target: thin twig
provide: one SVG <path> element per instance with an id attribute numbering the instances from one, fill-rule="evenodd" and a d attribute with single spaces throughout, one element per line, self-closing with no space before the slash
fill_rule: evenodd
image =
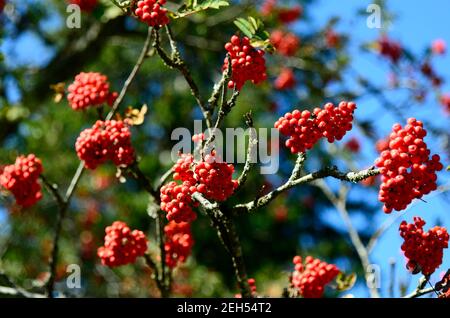
<path id="1" fill-rule="evenodd" d="M 367 270 L 370 265 L 369 256 L 368 252 L 361 240 L 360 236 L 352 224 L 351 219 L 346 206 L 347 192 L 347 188 L 344 186 L 342 186 L 338 197 L 335 195 L 324 181 L 325 180 L 317 180 L 316 184 L 322 191 L 339 212 L 341 216 L 347 227 L 348 232 L 352 243 L 359 257 L 363 267 L 365 274 L 366 282 L 370 292 L 371 297 L 379 298 L 379 294 L 377 288 L 373 283 L 369 274 Z"/>
<path id="2" fill-rule="evenodd" d="M 166 53 L 162 47 L 160 35 L 158 29 L 154 29 L 155 40 L 153 45 L 159 55 L 163 61 L 168 67 L 173 68 L 179 70 L 185 79 L 189 86 L 192 94 L 200 108 L 202 112 L 206 122 L 208 128 L 211 128 L 211 115 L 204 103 L 201 99 L 199 89 L 190 72 L 185 62 L 181 57 L 176 47 L 176 43 L 172 36 L 169 26 L 166 30 L 172 50 L 171 57 Z"/>
<path id="3" fill-rule="evenodd" d="M 201 206 L 210 219 L 214 227 L 216 228 L 218 236 L 225 248 L 229 253 L 232 259 L 232 262 L 236 277 L 241 293 L 242 297 L 247 298 L 252 296 L 248 285 L 246 269 L 241 246 L 234 222 L 231 216 L 225 215 L 220 209 L 217 203 L 213 203 L 206 199 L 199 193 L 195 193 L 193 197 Z"/>
<path id="4" fill-rule="evenodd" d="M 335 166 L 325 168 L 298 178 L 291 178 L 285 183 L 271 192 L 252 201 L 247 203 L 237 205 L 233 208 L 235 212 L 242 213 L 253 211 L 268 204 L 280 194 L 296 186 L 308 183 L 318 179 L 322 179 L 328 177 L 332 177 L 341 180 L 355 183 L 363 180 L 371 176 L 379 175 L 379 170 L 373 167 L 357 172 L 350 172 L 344 173 L 340 171 Z"/>
<path id="5" fill-rule="evenodd" d="M 249 128 L 249 143 L 247 149 L 247 155 L 245 164 L 241 174 L 238 179 L 238 185 L 234 192 L 235 193 L 239 192 L 239 191 L 245 183 L 248 177 L 248 175 L 253 164 L 256 160 L 256 149 L 258 142 L 257 135 L 256 137 L 256 132 L 253 126 L 253 121 L 251 112 L 246 114 L 246 123 Z"/>

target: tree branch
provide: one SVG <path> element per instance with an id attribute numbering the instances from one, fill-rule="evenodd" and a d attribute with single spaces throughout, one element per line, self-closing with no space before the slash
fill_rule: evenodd
<path id="1" fill-rule="evenodd" d="M 153 31 L 155 35 L 154 47 L 161 58 L 166 65 L 171 68 L 177 69 L 182 74 L 189 86 L 192 94 L 200 108 L 202 112 L 206 122 L 208 128 L 211 128 L 211 115 L 209 111 L 201 99 L 199 89 L 186 65 L 185 61 L 182 59 L 176 46 L 176 43 L 173 38 L 169 27 L 166 25 L 166 32 L 168 36 L 172 51 L 171 53 L 171 57 L 166 53 L 162 47 L 160 35 L 159 30 L 155 29 Z"/>
<path id="2" fill-rule="evenodd" d="M 355 183 L 363 180 L 371 176 L 379 175 L 380 171 L 374 167 L 357 172 L 350 172 L 344 173 L 339 171 L 334 165 L 333 167 L 328 167 L 298 178 L 292 175 L 288 181 L 276 189 L 265 195 L 253 201 L 243 204 L 236 205 L 233 209 L 235 212 L 242 213 L 254 211 L 254 210 L 267 205 L 281 193 L 299 185 L 311 182 L 318 179 L 322 179 L 328 177 L 332 177 L 341 180 Z M 300 170 L 297 166 L 294 168 L 293 175 L 296 168 Z M 303 162 L 299 158 L 300 163 Z"/>

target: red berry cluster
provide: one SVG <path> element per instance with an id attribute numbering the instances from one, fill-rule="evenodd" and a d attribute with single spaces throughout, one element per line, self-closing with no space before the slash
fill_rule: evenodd
<path id="1" fill-rule="evenodd" d="M 107 76 L 94 72 L 82 72 L 76 75 L 74 82 L 68 87 L 68 93 L 67 97 L 71 107 L 75 110 L 83 110 L 91 106 L 100 106 L 105 103 L 112 105 L 117 96 L 117 92 L 109 92 L 110 86 Z"/>
<path id="2" fill-rule="evenodd" d="M 342 139 L 347 131 L 351 130 L 352 127 L 353 113 L 356 108 L 356 104 L 352 102 L 347 102 L 343 101 L 336 107 L 331 103 L 327 103 L 323 109 L 319 108 L 315 108 L 313 112 L 305 110 L 301 112 L 295 109 L 292 113 L 287 113 L 276 122 L 274 127 L 278 129 L 282 134 L 290 137 L 286 142 L 286 146 L 290 149 L 292 153 L 300 153 L 312 148 L 317 141 L 322 137 L 327 138 L 328 142 L 332 143 L 336 140 Z"/>
<path id="3" fill-rule="evenodd" d="M 399 228 L 401 237 L 404 239 L 404 243 L 402 244 L 401 248 L 405 256 L 408 260 L 407 269 L 415 274 L 421 272 L 425 275 L 430 275 L 441 265 L 443 256 L 443 249 L 448 247 L 449 235 L 446 229 L 442 227 L 436 226 L 426 232 L 423 230 L 423 226 L 427 223 L 419 217 L 414 217 L 414 223 L 408 224 L 405 220 L 401 223 Z"/>
<path id="4" fill-rule="evenodd" d="M 16 158 L 15 163 L 4 167 L 0 175 L 0 185 L 11 192 L 14 196 L 18 205 L 24 207 L 28 207 L 33 205 L 42 198 L 41 187 L 38 181 L 39 177 L 43 170 L 41 160 L 33 154 L 29 154 L 28 156 L 20 156 Z"/>
<path id="5" fill-rule="evenodd" d="M 139 17 L 140 20 L 144 22 L 150 26 L 161 26 L 165 25 L 169 23 L 169 19 L 167 15 L 167 9 L 162 7 L 166 2 L 166 0 L 141 0 L 137 2 L 137 7 L 135 11 L 135 15 Z"/>
<path id="6" fill-rule="evenodd" d="M 104 246 L 100 247 L 97 252 L 98 256 L 101 258 L 102 264 L 110 267 L 114 267 L 124 265 L 135 262 L 137 257 L 143 256 L 147 249 L 147 240 L 143 232 L 138 230 L 131 230 L 127 225 L 127 224 L 121 221 L 116 221 L 110 226 L 106 227 L 105 232 L 106 232 Z"/>
<path id="7" fill-rule="evenodd" d="M 225 201 L 228 197 L 232 195 L 238 184 L 237 180 L 233 180 L 232 177 L 234 171 L 234 167 L 232 164 L 228 164 L 219 160 L 213 155 L 206 155 L 203 161 L 196 164 L 194 169 L 195 177 L 198 183 L 197 187 L 197 191 L 205 195 L 206 198 L 218 201 Z"/>
<path id="8" fill-rule="evenodd" d="M 92 12 L 95 8 L 97 6 L 98 0 L 69 0 L 70 4 L 74 4 L 79 6 L 81 11 L 88 12 Z"/>
<path id="9" fill-rule="evenodd" d="M 161 205 L 161 209 L 167 213 L 167 218 L 169 221 L 182 222 L 190 222 L 196 219 L 196 215 L 193 208 L 199 205 L 192 198 L 192 194 L 199 192 L 205 195 L 206 198 L 218 201 L 225 201 L 234 191 L 237 186 L 237 181 L 232 179 L 232 175 L 234 171 L 234 167 L 224 162 L 219 161 L 214 154 L 206 155 L 203 161 L 195 163 L 192 154 L 182 154 L 173 168 L 174 173 L 173 178 L 175 181 L 170 182 L 162 187 L 160 191 Z M 182 184 L 175 182 L 180 180 Z"/>
<path id="10" fill-rule="evenodd" d="M 123 121 L 118 121 L 114 120 L 108 121 L 102 121 L 98 120 L 92 128 L 84 129 L 77 139 L 75 146 L 77 154 L 80 160 L 84 161 L 85 167 L 89 169 L 95 169 L 98 165 L 102 164 L 110 159 L 116 166 L 129 165 L 135 161 L 135 153 L 131 143 L 131 133 L 128 125 Z"/>
<path id="11" fill-rule="evenodd" d="M 382 36 L 378 41 L 379 53 L 384 56 L 388 57 L 393 63 L 397 63 L 400 58 L 402 54 L 402 49 L 401 44 L 397 42 L 392 40 L 385 36 Z"/>
<path id="12" fill-rule="evenodd" d="M 165 246 L 164 246 L 166 255 L 165 257 L 165 261 L 168 267 L 173 268 L 179 264 L 185 262 L 191 253 L 194 242 L 191 231 L 190 223 L 186 222 L 177 223 L 172 221 L 166 225 L 164 229 L 165 235 Z"/>
<path id="13" fill-rule="evenodd" d="M 232 88 L 236 87 L 237 90 L 240 90 L 246 81 L 252 81 L 255 85 L 267 79 L 264 54 L 266 53 L 262 50 L 254 48 L 250 43 L 250 41 L 247 37 L 239 38 L 238 36 L 234 35 L 228 43 L 226 43 L 225 48 L 228 52 L 230 54 L 232 67 L 232 79 L 228 82 L 228 87 Z M 228 58 L 225 58 L 223 68 L 224 72 L 228 67 Z"/>
<path id="14" fill-rule="evenodd" d="M 182 154 L 177 162 L 172 169 L 174 172 L 173 179 L 181 181 L 183 184 L 178 184 L 177 182 L 173 181 L 161 187 L 160 192 L 160 196 L 161 202 L 160 206 L 163 211 L 167 212 L 167 219 L 170 221 L 174 221 L 178 223 L 183 222 L 190 222 L 196 219 L 197 216 L 193 210 L 197 203 L 192 200 L 192 194 L 198 190 L 195 185 L 196 181 L 192 170 L 193 160 L 193 156 L 190 154 Z"/>
<path id="15" fill-rule="evenodd" d="M 167 184 L 161 187 L 160 192 L 161 203 L 160 206 L 163 211 L 167 212 L 167 219 L 178 223 L 183 222 L 190 222 L 194 221 L 197 217 L 192 208 L 196 206 L 196 202 L 192 200 L 192 194 L 196 192 L 196 187 L 187 181 L 186 181 L 179 185 L 176 181 L 172 181 Z"/>
<path id="16" fill-rule="evenodd" d="M 383 151 L 375 162 L 376 166 L 380 168 L 382 182 L 379 193 L 379 200 L 385 204 L 383 208 L 385 213 L 391 213 L 393 209 L 399 211 L 406 209 L 413 199 L 419 198 L 429 193 L 437 188 L 436 181 L 437 180 L 436 171 L 442 170 L 443 166 L 438 155 L 433 155 L 429 160 L 430 151 L 423 139 L 426 135 L 426 132 L 421 121 L 418 121 L 414 118 L 409 118 L 407 124 L 404 128 L 399 124 L 393 125 L 393 131 L 389 137 L 389 149 Z"/>
<path id="17" fill-rule="evenodd" d="M 278 19 L 283 23 L 288 24 L 294 22 L 301 16 L 303 12 L 303 8 L 300 6 L 296 6 L 292 8 L 283 8 L 279 9 L 278 15 Z"/>
<path id="18" fill-rule="evenodd" d="M 296 83 L 294 73 L 291 68 L 284 68 L 276 79 L 274 83 L 274 87 L 278 90 L 284 90 L 289 89 L 295 86 Z"/>
<path id="19" fill-rule="evenodd" d="M 305 298 L 319 298 L 323 295 L 325 286 L 333 280 L 340 272 L 336 265 L 323 262 L 310 256 L 305 257 L 305 264 L 302 263 L 302 258 L 299 256 L 294 256 L 293 262 L 295 265 L 295 270 L 292 275 L 292 284 L 300 293 Z"/>
<path id="20" fill-rule="evenodd" d="M 291 56 L 295 55 L 300 45 L 300 40 L 295 34 L 288 32 L 284 32 L 280 30 L 276 30 L 271 33 L 270 37 L 270 41 L 279 53 L 286 56 Z"/>

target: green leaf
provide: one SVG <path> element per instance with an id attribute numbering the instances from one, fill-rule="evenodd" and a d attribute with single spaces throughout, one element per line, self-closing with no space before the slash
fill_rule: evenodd
<path id="1" fill-rule="evenodd" d="M 335 280 L 337 285 L 336 288 L 336 290 L 340 291 L 344 291 L 349 289 L 353 287 L 356 281 L 356 274 L 354 273 L 347 275 L 343 273 L 339 273 Z"/>
<path id="2" fill-rule="evenodd" d="M 187 0 L 178 10 L 178 11 L 171 14 L 173 18 L 180 18 L 184 17 L 203 11 L 210 9 L 219 9 L 223 7 L 229 6 L 229 0 L 206 0 L 202 1 L 192 0 Z"/>
<path id="3" fill-rule="evenodd" d="M 239 29 L 242 32 L 249 38 L 253 38 L 253 37 L 255 30 L 250 23 L 246 20 L 242 18 L 239 18 L 235 20 L 234 23 Z"/>

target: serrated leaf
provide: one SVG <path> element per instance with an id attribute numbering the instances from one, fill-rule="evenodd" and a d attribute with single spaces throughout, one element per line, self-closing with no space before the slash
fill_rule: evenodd
<path id="1" fill-rule="evenodd" d="M 242 18 L 240 18 L 236 20 L 235 19 L 234 23 L 244 35 L 251 39 L 252 37 L 253 39 L 254 31 L 253 29 L 252 31 L 252 27 L 250 23 L 246 20 Z"/>
<path id="2" fill-rule="evenodd" d="M 196 0 L 189 0 L 177 10 L 178 11 L 171 14 L 173 18 L 180 18 L 184 17 L 203 11 L 210 9 L 219 9 L 223 7 L 229 6 L 229 0 L 205 0 L 200 2 Z"/>

